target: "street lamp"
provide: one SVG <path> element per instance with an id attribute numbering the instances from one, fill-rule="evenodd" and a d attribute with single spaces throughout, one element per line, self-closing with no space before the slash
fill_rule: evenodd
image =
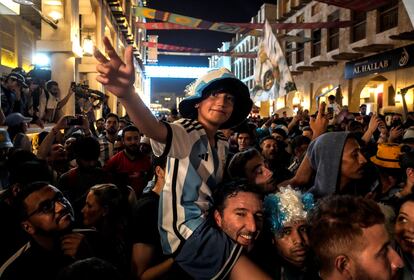
<path id="1" fill-rule="evenodd" d="M 48 17 L 41 12 L 34 4 L 31 0 L 12 0 L 16 3 L 24 6 L 28 6 L 38 13 L 42 20 L 43 20 L 50 25 L 53 29 L 57 29 L 58 28 L 57 26 L 58 20 L 55 20 Z"/>

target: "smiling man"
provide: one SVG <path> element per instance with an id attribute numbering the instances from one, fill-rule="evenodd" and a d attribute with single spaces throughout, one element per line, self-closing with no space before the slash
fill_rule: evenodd
<path id="1" fill-rule="evenodd" d="M 70 231 L 74 220 L 72 208 L 70 204 L 59 190 L 45 182 L 37 182 L 31 184 L 22 190 L 17 197 L 17 208 L 23 230 L 31 237 L 31 240 L 11 257 L 8 261 L 4 263 L 0 269 L 0 279 L 55 279 L 61 269 L 75 260 L 71 257 L 64 255 L 60 245 L 60 238 L 66 233 Z"/>
<path id="2" fill-rule="evenodd" d="M 214 196 L 215 205 L 213 214 L 216 225 L 234 241 L 248 250 L 252 249 L 253 245 L 261 230 L 263 225 L 263 213 L 262 196 L 257 187 L 253 185 L 249 185 L 244 181 L 231 181 L 218 190 Z"/>

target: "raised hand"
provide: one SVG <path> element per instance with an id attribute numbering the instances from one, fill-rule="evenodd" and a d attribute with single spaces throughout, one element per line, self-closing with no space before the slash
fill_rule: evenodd
<path id="1" fill-rule="evenodd" d="M 131 45 L 125 49 L 125 64 L 117 54 L 115 50 L 106 36 L 103 41 L 109 60 L 96 48 L 94 53 L 95 57 L 100 63 L 96 68 L 100 75 L 96 78 L 98 82 L 102 83 L 106 88 L 108 90 L 119 98 L 125 97 L 132 92 L 131 89 L 133 86 L 135 79 L 135 72 L 133 62 L 132 49 Z"/>
<path id="2" fill-rule="evenodd" d="M 326 132 L 328 125 L 329 121 L 324 113 L 325 112 L 326 104 L 327 103 L 323 102 L 319 105 L 319 110 L 316 118 L 312 117 L 310 120 L 310 126 L 312 130 L 313 134 L 313 139 L 315 139 L 319 136 Z"/>

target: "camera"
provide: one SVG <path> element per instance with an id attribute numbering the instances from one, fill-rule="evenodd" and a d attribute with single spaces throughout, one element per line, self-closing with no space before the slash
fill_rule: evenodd
<path id="1" fill-rule="evenodd" d="M 67 117 L 67 125 L 69 126 L 82 125 L 83 123 L 83 119 L 81 115 L 77 116 L 71 116 Z"/>

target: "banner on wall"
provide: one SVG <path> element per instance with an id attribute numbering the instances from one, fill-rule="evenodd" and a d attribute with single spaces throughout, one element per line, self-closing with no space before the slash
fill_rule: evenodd
<path id="1" fill-rule="evenodd" d="M 293 80 L 286 60 L 281 47 L 268 21 L 265 22 L 264 35 L 259 45 L 258 54 L 255 69 L 255 76 L 256 86 L 252 92 L 252 98 L 255 102 L 267 100 L 274 100 L 291 92 L 297 90 Z"/>
<path id="2" fill-rule="evenodd" d="M 147 62 L 150 63 L 157 63 L 158 61 L 158 46 L 157 48 L 158 42 L 158 36 L 156 35 L 149 35 L 148 38 L 148 43 L 151 45 L 147 47 Z"/>
<path id="3" fill-rule="evenodd" d="M 161 55 L 167 55 L 188 56 L 228 56 L 240 58 L 248 58 L 253 59 L 257 57 L 257 53 L 247 52 L 241 52 L 243 53 L 235 52 L 185 52 L 179 52 L 163 51 L 159 51 L 158 54 Z"/>

